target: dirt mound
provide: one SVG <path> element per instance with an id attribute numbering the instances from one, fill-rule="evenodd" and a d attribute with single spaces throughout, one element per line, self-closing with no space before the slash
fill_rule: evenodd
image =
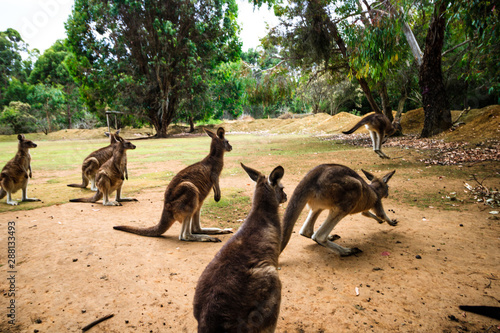
<path id="1" fill-rule="evenodd" d="M 463 114 L 458 121 L 460 122 L 464 122 L 465 124 L 458 127 L 454 131 L 442 134 L 443 138 L 448 141 L 467 141 L 473 143 L 490 139 L 498 140 L 500 137 L 500 105 L 493 105 L 480 109 L 473 109 Z"/>

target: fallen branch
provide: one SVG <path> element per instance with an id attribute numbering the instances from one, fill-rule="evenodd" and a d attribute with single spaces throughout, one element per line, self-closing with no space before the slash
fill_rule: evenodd
<path id="1" fill-rule="evenodd" d="M 98 319 L 94 321 L 81 329 L 83 330 L 81 331 L 85 332 L 87 331 L 96 325 L 104 321 L 113 317 L 114 315 L 115 314 L 111 314 L 104 317 Z"/>

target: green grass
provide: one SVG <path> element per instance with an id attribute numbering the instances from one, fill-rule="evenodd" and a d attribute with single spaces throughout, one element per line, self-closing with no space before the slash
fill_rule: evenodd
<path id="1" fill-rule="evenodd" d="M 395 168 L 397 172 L 393 178 L 399 181 L 399 187 L 391 186 L 390 197 L 399 200 L 403 203 L 423 208 L 430 206 L 445 209 L 458 209 L 452 204 L 461 204 L 460 200 L 464 200 L 463 185 L 471 173 L 478 173 L 478 180 L 495 173 L 492 169 L 479 166 L 470 168 L 462 168 L 455 166 L 427 166 L 418 160 L 421 156 L 404 159 L 381 160 L 375 157 L 370 148 L 360 148 L 303 135 L 278 135 L 264 136 L 245 134 L 232 135 L 228 133 L 227 138 L 233 147 L 231 152 L 226 153 L 223 171 L 221 175 L 221 185 L 228 177 L 235 177 L 237 183 L 241 183 L 241 187 L 221 188 L 223 195 L 219 203 L 213 202 L 212 192 L 206 201 L 203 214 L 208 217 L 230 226 L 237 220 L 245 217 L 251 203 L 247 185 L 251 182 L 240 166 L 240 161 L 267 174 L 277 165 L 283 165 L 285 169 L 284 185 L 287 187 L 298 182 L 308 170 L 321 163 L 342 163 L 356 170 L 361 168 L 374 171 L 378 176 Z M 67 202 L 71 198 L 90 196 L 94 192 L 67 187 L 66 183 L 81 183 L 81 163 L 89 153 L 110 143 L 106 137 L 102 139 L 84 140 L 36 141 L 39 147 L 31 150 L 33 177 L 28 188 L 28 196 L 40 198 L 42 202 L 22 203 L 18 206 L 5 205 L 5 198 L 0 201 L 0 212 L 32 209 Z M 210 141 L 207 135 L 181 138 L 141 140 L 133 141 L 138 148 L 128 152 L 128 160 L 129 180 L 124 183 L 124 195 L 132 196 L 147 188 L 165 188 L 176 173 L 182 168 L 201 160 L 209 153 Z M 0 138 L 0 168 L 13 157 L 17 149 L 17 140 L 4 141 Z M 451 202 L 445 196 L 452 192 L 457 192 L 461 196 L 457 202 Z M 427 186 L 443 175 L 443 179 L 439 184 L 448 188 Z M 20 199 L 21 192 L 14 194 L 14 199 Z M 413 180 L 408 182 L 412 186 L 405 186 L 407 179 Z"/>

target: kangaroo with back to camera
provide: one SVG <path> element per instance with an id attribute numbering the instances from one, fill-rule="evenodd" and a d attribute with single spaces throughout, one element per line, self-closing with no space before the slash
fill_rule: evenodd
<path id="1" fill-rule="evenodd" d="M 388 118 L 384 114 L 377 113 L 369 115 L 360 120 L 353 128 L 347 131 L 341 132 L 344 134 L 351 134 L 359 128 L 364 125 L 369 132 L 373 145 L 373 150 L 382 158 L 389 159 L 389 157 L 381 151 L 381 145 L 388 139 L 386 138 L 390 136 L 396 132 L 396 128 L 392 124 Z"/>
<path id="2" fill-rule="evenodd" d="M 89 202 L 94 203 L 102 198 L 103 198 L 103 206 L 121 206 L 120 202 L 131 201 L 137 201 L 137 199 L 121 197 L 121 191 L 124 179 L 124 175 L 126 168 L 127 159 L 126 158 L 126 150 L 133 149 L 137 147 L 118 135 L 115 135 L 116 142 L 113 147 L 113 156 L 105 162 L 99 169 L 96 175 L 95 182 L 97 187 L 97 191 L 93 197 L 87 198 L 71 199 L 70 202 Z M 109 195 L 116 190 L 116 196 L 115 201 L 109 201 Z"/>
<path id="3" fill-rule="evenodd" d="M 91 190 L 98 191 L 95 182 L 95 178 L 100 167 L 108 160 L 113 156 L 114 145 L 118 142 L 116 138 L 119 134 L 120 130 L 117 130 L 114 134 L 112 133 L 105 132 L 105 135 L 110 137 L 110 144 L 95 151 L 88 155 L 84 160 L 82 164 L 82 184 L 68 184 L 67 186 L 71 187 L 86 188 L 90 180 L 91 186 Z M 128 172 L 126 166 L 125 168 L 124 172 L 126 180 L 128 180 Z M 126 165 L 126 159 L 124 164 Z"/>
<path id="4" fill-rule="evenodd" d="M 237 233 L 224 245 L 205 269 L 198 282 L 194 298 L 194 315 L 198 322 L 198 333 L 239 332 L 275 332 L 279 313 L 281 298 L 281 284 L 278 273 L 277 268 L 281 242 L 281 223 L 278 210 L 280 204 L 286 201 L 287 197 L 280 182 L 284 174 L 284 169 L 280 166 L 276 167 L 268 177 L 253 169 L 241 164 L 249 176 L 256 184 L 251 211 Z"/>
<path id="5" fill-rule="evenodd" d="M 341 237 L 337 235 L 329 236 L 334 227 L 347 215 L 359 213 L 367 217 L 373 218 L 380 223 L 386 222 L 393 226 L 397 225 L 397 220 L 391 220 L 386 214 L 382 205 L 382 199 L 388 196 L 388 182 L 395 172 L 395 170 L 387 174 L 381 179 L 362 169 L 365 176 L 372 182 L 368 185 L 355 171 L 345 166 L 337 164 L 322 164 L 310 170 L 297 186 L 285 211 L 283 222 L 284 226 L 281 252 L 285 248 L 291 236 L 295 224 L 305 206 L 309 206 L 309 214 L 300 231 L 301 235 L 312 239 L 321 245 L 327 247 L 342 256 L 347 256 L 362 252 L 357 248 L 345 248 L 332 242 Z M 330 210 L 328 216 L 322 225 L 314 233 L 314 225 L 321 212 L 326 209 Z M 371 209 L 375 214 L 371 213 Z"/>
<path id="6" fill-rule="evenodd" d="M 15 156 L 11 160 L 7 162 L 0 173 L 0 200 L 7 195 L 7 204 L 14 205 L 18 205 L 18 202 L 12 199 L 12 194 L 17 192 L 20 189 L 22 189 L 22 202 L 27 202 L 40 201 L 39 199 L 27 197 L 27 193 L 28 179 L 32 177 L 31 160 L 31 156 L 29 152 L 29 148 L 36 148 L 37 144 L 25 138 L 24 134 L 18 134 L 18 150 Z"/>
<path id="7" fill-rule="evenodd" d="M 231 146 L 225 137 L 225 132 L 223 128 L 219 127 L 216 133 L 205 129 L 206 134 L 212 139 L 209 154 L 201 161 L 189 166 L 182 170 L 171 180 L 166 189 L 164 196 L 164 205 L 162 214 L 159 223 L 155 226 L 143 228 L 128 226 L 114 226 L 113 229 L 134 233 L 143 236 L 160 236 L 165 232 L 178 220 L 182 225 L 179 239 L 185 241 L 200 241 L 221 242 L 218 238 L 209 236 L 208 234 L 224 234 L 231 233 L 231 229 L 207 228 L 202 228 L 200 222 L 200 212 L 204 201 L 212 188 L 214 192 L 214 199 L 217 203 L 221 197 L 221 193 L 219 185 L 219 179 L 223 166 L 223 161 L 224 153 L 232 150 Z"/>

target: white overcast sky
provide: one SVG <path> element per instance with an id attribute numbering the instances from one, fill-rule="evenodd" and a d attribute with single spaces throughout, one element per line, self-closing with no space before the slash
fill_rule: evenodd
<path id="1" fill-rule="evenodd" d="M 0 0 L 0 31 L 4 31 L 8 28 L 13 28 L 19 31 L 24 41 L 28 43 L 30 49 L 37 48 L 41 53 L 48 48 L 58 39 L 63 39 L 66 37 L 64 24 L 71 12 L 74 0 Z M 250 48 L 255 48 L 260 44 L 259 39 L 266 35 L 266 21 L 271 27 L 277 24 L 277 19 L 272 12 L 267 9 L 267 4 L 258 10 L 254 10 L 252 5 L 243 0 L 237 0 L 239 11 L 238 20 L 242 29 L 240 38 L 243 42 L 243 51 L 247 51 Z"/>

